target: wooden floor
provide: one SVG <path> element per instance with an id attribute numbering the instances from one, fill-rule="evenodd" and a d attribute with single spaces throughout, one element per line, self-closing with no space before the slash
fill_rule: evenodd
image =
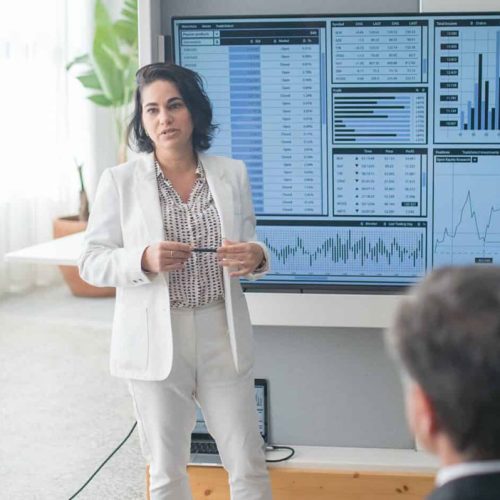
<path id="1" fill-rule="evenodd" d="M 287 468 L 270 468 L 273 496 L 273 500 L 351 500 L 422 500 L 432 490 L 434 482 L 434 474 L 415 474 L 396 472 L 371 472 L 341 471 Z M 227 478 L 227 474 L 224 469 L 217 467 L 202 467 L 190 466 L 188 469 L 194 500 L 230 500 Z M 147 482 L 149 477 L 148 470 L 146 474 Z"/>

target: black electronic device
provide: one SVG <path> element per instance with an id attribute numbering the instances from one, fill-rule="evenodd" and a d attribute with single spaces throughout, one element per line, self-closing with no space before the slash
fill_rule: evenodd
<path id="1" fill-rule="evenodd" d="M 196 424 L 191 437 L 191 452 L 190 463 L 195 464 L 217 465 L 221 463 L 217 448 L 215 441 L 209 432 L 205 423 L 203 415 L 199 407 L 197 405 Z M 258 418 L 259 430 L 265 444 L 268 442 L 268 389 L 267 380 L 263 379 L 255 379 L 255 395 Z"/>

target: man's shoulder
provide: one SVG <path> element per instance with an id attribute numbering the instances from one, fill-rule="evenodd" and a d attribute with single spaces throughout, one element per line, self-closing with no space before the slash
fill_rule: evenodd
<path id="1" fill-rule="evenodd" d="M 462 477 L 452 480 L 437 488 L 427 497 L 427 500 L 500 500 L 500 472 L 496 473 L 480 474 Z"/>

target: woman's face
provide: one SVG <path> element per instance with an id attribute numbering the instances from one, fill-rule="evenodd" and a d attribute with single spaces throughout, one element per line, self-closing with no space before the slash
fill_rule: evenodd
<path id="1" fill-rule="evenodd" d="M 142 91 L 142 119 L 143 125 L 149 137 L 154 142 L 155 150 L 174 151 L 182 151 L 186 149 L 192 150 L 192 141 L 193 125 L 191 115 L 175 84 L 165 80 L 157 80 L 145 86 Z"/>

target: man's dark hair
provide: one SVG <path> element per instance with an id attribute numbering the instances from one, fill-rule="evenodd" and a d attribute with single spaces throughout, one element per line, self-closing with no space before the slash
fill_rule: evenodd
<path id="1" fill-rule="evenodd" d="M 434 407 L 438 423 L 450 439 L 455 449 L 470 460 L 500 459 L 500 267 L 463 266 L 442 268 L 433 272 L 416 287 L 399 309 L 393 327 L 388 333 L 388 340 L 408 375 L 421 386 Z"/>
<path id="2" fill-rule="evenodd" d="M 211 103 L 204 90 L 202 79 L 197 73 L 187 68 L 168 63 L 152 63 L 141 68 L 137 71 L 136 78 L 137 85 L 134 96 L 134 109 L 132 117 L 127 129 L 128 142 L 130 146 L 134 145 L 139 152 L 145 152 L 149 153 L 154 151 L 154 143 L 147 135 L 142 122 L 142 92 L 145 86 L 159 80 L 169 81 L 175 84 L 191 115 L 193 126 L 193 133 L 192 138 L 194 151 L 206 151 L 210 146 L 213 135 L 217 127 L 212 123 L 213 116 Z"/>

